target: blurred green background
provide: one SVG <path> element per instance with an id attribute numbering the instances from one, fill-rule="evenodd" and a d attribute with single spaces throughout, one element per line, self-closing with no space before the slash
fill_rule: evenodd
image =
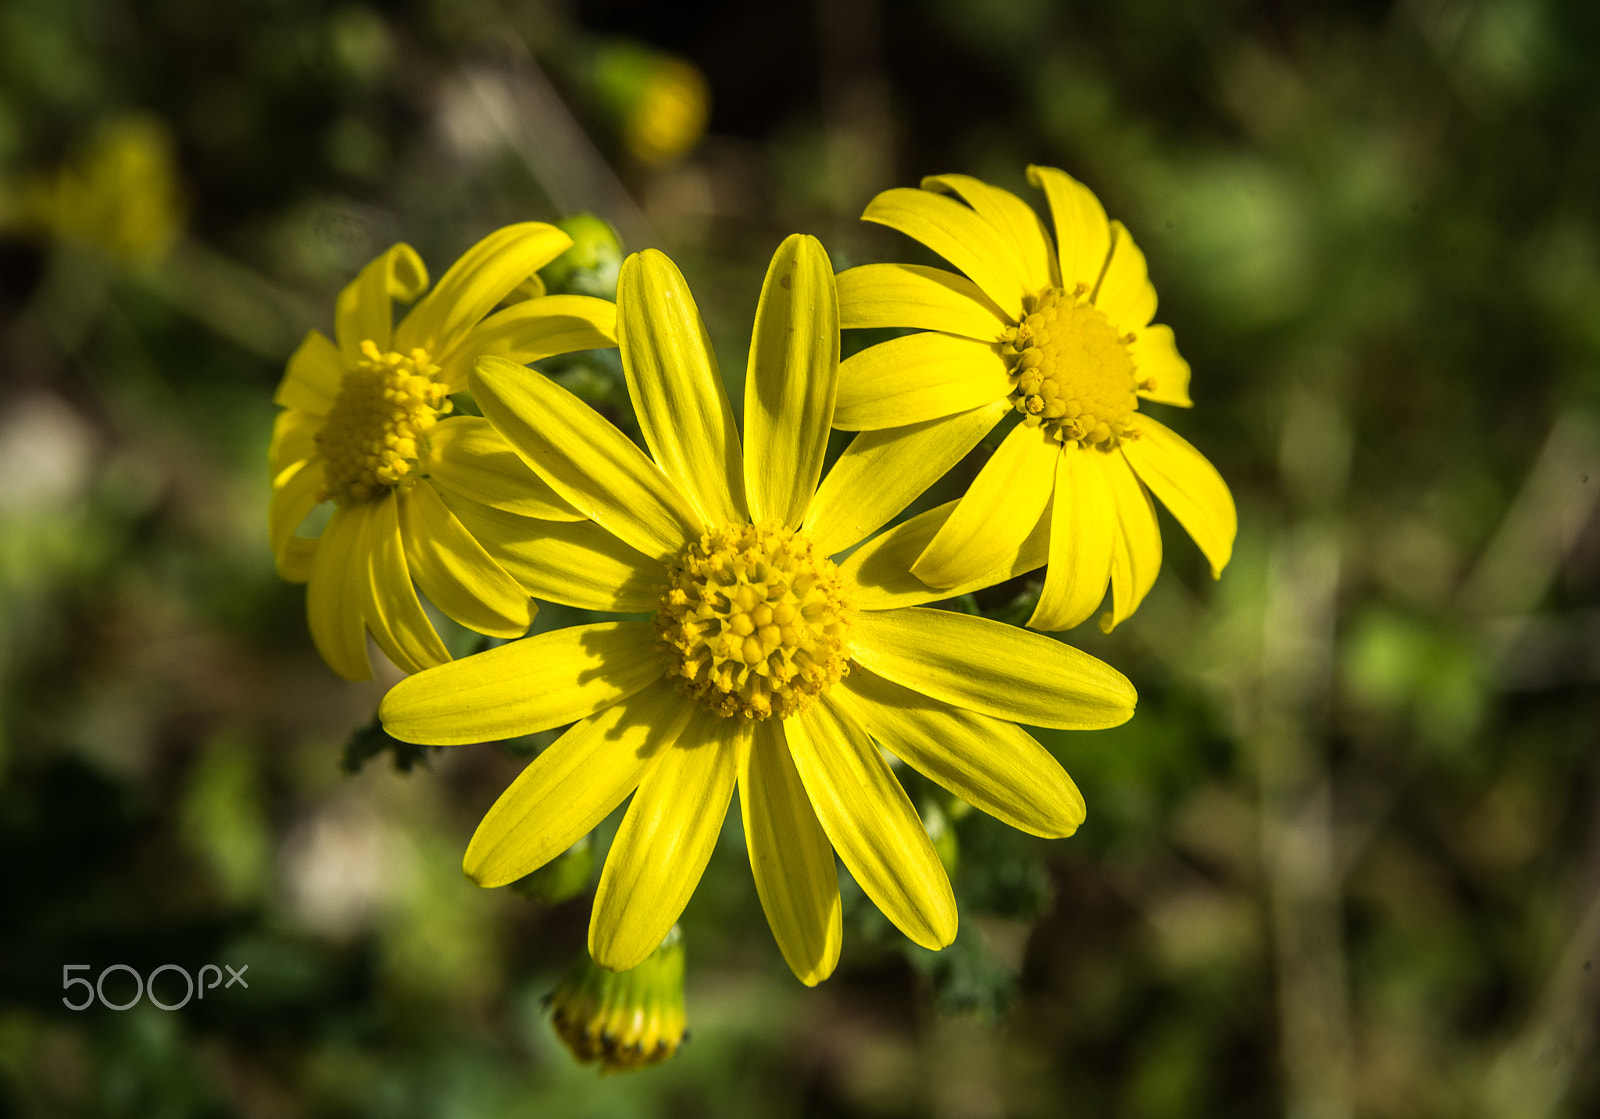
<path id="1" fill-rule="evenodd" d="M 454 0 L 397 3 L 0 0 L 0 1115 L 32 1116 L 659 1116 L 1576 1117 L 1600 1114 L 1594 957 L 1600 956 L 1600 517 L 1600 8 L 1585 0 L 1426 0 L 1278 3 L 819 0 L 793 5 Z M 925 257 L 901 238 L 855 220 L 875 191 L 958 170 L 1019 191 L 1026 162 L 1058 165 L 1089 184 L 1146 249 L 1162 308 L 1195 372 L 1193 413 L 1161 410 L 1229 479 L 1241 509 L 1237 555 L 1219 583 L 1165 514 L 1166 568 L 1143 610 L 1109 638 L 1086 626 L 1067 636 L 1135 680 L 1140 713 L 1110 733 L 1041 732 L 1088 798 L 1089 823 L 1071 840 L 1040 842 L 953 806 L 908 774 L 912 798 L 946 813 L 963 921 L 957 944 L 938 956 L 910 947 L 849 887 L 843 965 L 816 991 L 792 980 L 764 925 L 735 820 L 684 918 L 692 1041 L 664 1067 L 607 1079 L 570 1061 L 540 1005 L 583 942 L 589 895 L 554 906 L 466 882 L 458 861 L 476 822 L 538 742 L 432 750 L 412 768 L 361 731 L 388 681 L 346 686 L 319 664 L 304 627 L 303 590 L 276 580 L 266 539 L 266 446 L 282 364 L 305 329 L 330 327 L 334 293 L 371 255 L 404 238 L 435 271 L 496 225 L 588 210 L 680 261 L 736 382 L 766 260 L 786 233 L 818 234 L 839 266 Z M 248 989 L 220 987 L 177 1011 L 63 1007 L 62 965 L 247 966 Z M 603 355 L 558 370 L 625 423 L 614 365 Z M 956 606 L 1021 618 L 1038 582 L 1023 579 Z"/>

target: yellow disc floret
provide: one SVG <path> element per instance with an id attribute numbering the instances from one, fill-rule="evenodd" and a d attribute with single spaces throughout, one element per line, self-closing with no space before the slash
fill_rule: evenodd
<path id="1" fill-rule="evenodd" d="M 1025 318 L 1006 337 L 1003 354 L 1012 361 L 1016 383 L 1011 400 L 1028 425 L 1043 426 L 1061 442 L 1075 441 L 1083 445 L 1108 450 L 1133 433 L 1129 423 L 1137 407 L 1137 375 L 1128 347 L 1133 335 L 1119 335 L 1105 314 L 1083 297 L 1083 291 L 1069 293 L 1053 288 L 1027 300 Z"/>
<path id="2" fill-rule="evenodd" d="M 845 642 L 851 612 L 842 596 L 843 582 L 834 563 L 817 553 L 807 536 L 772 521 L 757 525 L 731 525 L 712 531 L 687 546 L 671 566 L 654 627 L 672 659 L 668 674 L 679 678 L 679 689 L 721 716 L 761 719 L 796 715 L 847 672 L 848 658 Z"/>
<path id="3" fill-rule="evenodd" d="M 380 352 L 373 340 L 361 343 L 362 359 L 345 372 L 338 396 L 315 440 L 325 460 L 327 496 L 343 505 L 371 500 L 387 488 L 397 486 L 411 472 L 418 454 L 418 439 L 452 408 L 444 385 L 435 380 L 440 370 L 420 348 L 407 355 Z"/>

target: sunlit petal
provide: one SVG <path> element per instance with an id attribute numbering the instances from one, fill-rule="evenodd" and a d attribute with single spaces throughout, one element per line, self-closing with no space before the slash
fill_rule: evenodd
<path id="1" fill-rule="evenodd" d="M 946 610 L 915 608 L 881 612 L 864 610 L 856 616 L 852 630 L 853 659 L 881 676 L 923 694 L 972 711 L 1037 726 L 1065 729 L 1095 729 L 1119 725 L 1132 716 L 1137 696 L 1130 682 L 1119 672 L 1095 658 L 1050 637 L 988 619 Z"/>
<path id="2" fill-rule="evenodd" d="M 834 414 L 839 361 L 839 318 L 832 265 L 817 239 L 797 234 L 786 238 L 773 257 L 762 288 L 749 354 L 745 393 L 745 488 L 753 521 L 774 519 L 790 527 L 799 526 L 817 489 Z"/>

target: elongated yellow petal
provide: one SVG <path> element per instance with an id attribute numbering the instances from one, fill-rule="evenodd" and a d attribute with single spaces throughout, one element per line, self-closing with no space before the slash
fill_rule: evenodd
<path id="1" fill-rule="evenodd" d="M 1125 458 L 1120 462 L 1113 458 L 1105 464 L 1104 474 L 1117 516 L 1118 528 L 1112 559 L 1113 610 L 1099 621 L 1103 631 L 1109 632 L 1133 613 L 1151 588 L 1160 569 L 1162 549 L 1159 527 L 1153 502 Z"/>
<path id="2" fill-rule="evenodd" d="M 399 495 L 389 494 L 371 503 L 364 548 L 369 573 L 362 586 L 367 596 L 362 610 L 374 639 L 391 662 L 408 674 L 451 661 L 449 654 L 421 606 L 406 561 L 398 513 Z"/>
<path id="3" fill-rule="evenodd" d="M 972 279 L 1013 322 L 1021 319 L 1023 295 L 1033 293 L 1004 235 L 970 207 L 945 196 L 926 190 L 895 188 L 879 193 L 863 212 L 862 219 L 893 228 L 923 243 Z"/>
<path id="4" fill-rule="evenodd" d="M 1068 443 L 1058 458 L 1050 527 L 1050 562 L 1041 596 L 1028 626 L 1040 630 L 1061 630 L 1076 626 L 1091 616 L 1106 596 L 1117 532 L 1117 519 L 1104 474 L 1108 457 L 1104 452 Z"/>
<path id="5" fill-rule="evenodd" d="M 1128 346 L 1140 385 L 1150 383 L 1150 387 L 1140 387 L 1138 396 L 1160 403 L 1184 407 L 1192 406 L 1189 391 L 1191 372 L 1188 362 L 1177 353 L 1173 332 L 1169 326 L 1154 324 L 1135 332 L 1135 340 Z"/>
<path id="6" fill-rule="evenodd" d="M 892 263 L 863 265 L 838 274 L 837 281 L 841 328 L 912 328 L 940 331 L 989 343 L 997 342 L 1011 321 L 970 279 L 953 272 L 933 267 Z"/>
<path id="7" fill-rule="evenodd" d="M 475 830 L 463 862 L 463 871 L 482 887 L 499 887 L 529 874 L 562 853 L 591 830 L 631 792 L 662 751 L 676 741 L 691 707 L 662 679 L 577 723 L 530 763 L 494 804 Z"/>
<path id="8" fill-rule="evenodd" d="M 1148 279 L 1145 257 L 1121 222 L 1112 220 L 1113 248 L 1104 275 L 1094 297 L 1095 306 L 1105 314 L 1121 333 L 1136 333 L 1143 330 L 1154 316 L 1157 304 L 1155 289 Z"/>
<path id="9" fill-rule="evenodd" d="M 1237 528 L 1237 515 L 1232 496 L 1224 480 L 1208 460 L 1178 434 L 1146 415 L 1137 420 L 1138 438 L 1122 441 L 1123 454 L 1145 485 L 1165 504 L 1206 555 L 1216 579 L 1229 561 Z"/>
<path id="10" fill-rule="evenodd" d="M 617 613 L 654 612 L 668 577 L 665 565 L 633 549 L 600 526 L 586 520 L 557 522 L 535 521 L 463 499 L 449 498 L 446 504 L 503 568 L 535 598 L 580 608 Z"/>
<path id="11" fill-rule="evenodd" d="M 839 353 L 839 317 L 832 265 L 816 238 L 798 234 L 788 237 L 773 256 L 762 289 L 749 351 L 745 395 L 745 431 L 748 444 L 744 460 L 744 479 L 751 517 L 753 521 L 777 520 L 790 527 L 801 525 L 820 478 L 835 407 Z"/>
<path id="12" fill-rule="evenodd" d="M 353 367 L 361 357 L 361 343 L 368 340 L 374 342 L 380 351 L 389 351 L 392 338 L 392 305 L 394 301 L 410 303 L 428 287 L 428 273 L 419 255 L 408 245 L 396 244 L 365 266 L 356 279 L 342 290 L 336 301 L 335 317 L 336 335 L 343 368 Z"/>
<path id="13" fill-rule="evenodd" d="M 852 628 L 853 659 L 873 672 L 903 686 L 967 710 L 1037 726 L 1065 729 L 1096 729 L 1119 725 L 1132 716 L 1136 699 L 1134 688 L 1121 673 L 1091 656 L 1051 638 L 988 619 L 939 609 L 915 608 L 881 612 L 858 612 Z"/>
<path id="14" fill-rule="evenodd" d="M 889 610 L 954 597 L 997 584 L 1044 565 L 1048 558 L 1050 519 L 1042 516 L 1032 532 L 1001 565 L 952 588 L 931 588 L 911 573 L 911 566 L 959 504 L 954 500 L 910 519 L 878 536 L 855 551 L 840 567 L 841 575 L 848 581 L 850 601 L 861 610 Z"/>
<path id="15" fill-rule="evenodd" d="M 1056 759 L 1028 733 L 1011 722 L 963 710 L 924 696 L 857 666 L 830 697 L 851 712 L 879 744 L 918 771 L 976 807 L 1021 830 L 1051 839 L 1071 835 L 1085 819 L 1085 806 L 1081 793 Z"/>
<path id="16" fill-rule="evenodd" d="M 326 416 L 338 396 L 344 372 L 344 364 L 339 351 L 321 331 L 311 330 L 289 359 L 284 377 L 272 399 L 280 406 L 319 417 Z"/>
<path id="17" fill-rule="evenodd" d="M 964 457 L 1010 409 L 1009 401 L 1001 400 L 950 416 L 903 427 L 858 433 L 823 480 L 808 511 L 803 527 L 808 531 L 821 554 L 832 555 L 863 539 L 892 519 Z"/>
<path id="18" fill-rule="evenodd" d="M 934 951 L 952 942 L 957 930 L 957 912 L 949 880 L 910 801 L 871 740 L 853 718 L 824 696 L 798 716 L 785 721 L 784 729 L 793 762 L 824 832 L 864 892 L 910 940 Z"/>
<path id="19" fill-rule="evenodd" d="M 653 461 L 584 402 L 543 375 L 498 357 L 480 358 L 469 383 L 482 410 L 522 457 L 568 504 L 643 553 L 662 560 L 676 556 L 686 541 L 698 538 L 708 526 Z"/>
<path id="20" fill-rule="evenodd" d="M 424 672 L 400 682 L 383 699 L 379 713 L 387 732 L 403 741 L 443 745 L 474 743 L 533 733 L 585 718 L 636 692 L 664 674 L 649 622 L 628 621 L 587 624 L 528 637 Z"/>
<path id="21" fill-rule="evenodd" d="M 469 332 L 441 362 L 440 378 L 453 393 L 463 389 L 476 358 L 487 355 L 500 356 L 522 365 L 577 351 L 609 348 L 616 345 L 616 305 L 606 300 L 580 295 L 559 295 L 523 300 L 489 316 Z"/>
<path id="22" fill-rule="evenodd" d="M 940 175 L 923 178 L 921 185 L 925 190 L 943 190 L 960 196 L 1010 243 L 1023 278 L 1032 294 L 1059 283 L 1053 242 L 1038 215 L 1028 204 L 1010 192 L 965 175 Z"/>
<path id="23" fill-rule="evenodd" d="M 325 483 L 325 471 L 321 459 L 300 462 L 280 475 L 274 487 L 269 509 L 270 540 L 274 553 L 281 556 L 294 532 L 317 504 Z"/>
<path id="24" fill-rule="evenodd" d="M 1011 392 L 1012 378 L 997 346 L 930 331 L 893 339 L 867 348 L 841 363 L 834 426 L 848 431 L 898 427 L 944 417 L 1003 399 Z"/>
<path id="25" fill-rule="evenodd" d="M 320 538 L 307 587 L 307 618 L 313 641 L 320 655 L 333 671 L 347 680 L 364 680 L 372 676 L 361 609 L 366 597 L 363 585 L 368 577 L 367 559 L 363 551 L 367 535 L 366 526 L 371 517 L 371 503 L 336 507 Z"/>
<path id="26" fill-rule="evenodd" d="M 736 782 L 739 721 L 722 719 L 687 700 L 679 700 L 692 711 L 676 742 L 664 749 L 643 779 L 611 847 L 595 898 L 589 933 L 589 952 L 601 966 L 621 971 L 638 965 L 656 949 L 681 914 L 700 879 L 722 827 Z"/>
<path id="27" fill-rule="evenodd" d="M 811 804 L 791 758 L 781 719 L 755 721 L 750 742 L 741 759 L 739 786 L 744 831 L 757 892 L 779 948 L 797 978 L 810 987 L 830 976 L 837 964 L 842 941 L 842 914 L 833 850 Z"/>
<path id="28" fill-rule="evenodd" d="M 528 593 L 479 543 L 446 506 L 432 486 L 424 481 L 399 496 L 399 519 L 406 557 L 413 577 L 434 605 L 455 621 L 478 632 L 504 638 L 520 637 L 531 623 L 536 609 Z"/>
<path id="29" fill-rule="evenodd" d="M 1069 292 L 1081 283 L 1085 292 L 1092 292 L 1098 283 L 1111 249 L 1110 227 L 1101 203 L 1088 188 L 1060 170 L 1039 166 L 1029 166 L 1027 172 L 1030 183 L 1044 190 L 1054 219 L 1062 285 Z"/>
<path id="30" fill-rule="evenodd" d="M 287 469 L 318 455 L 315 437 L 323 422 L 322 418 L 297 410 L 289 409 L 280 412 L 274 422 L 274 428 L 269 450 L 270 473 L 276 487 Z"/>
<path id="31" fill-rule="evenodd" d="M 1009 433 L 911 570 L 916 576 L 933 587 L 953 587 L 1008 562 L 1045 513 L 1049 505 L 1061 445 L 1041 428 L 1018 425 Z"/>
<path id="32" fill-rule="evenodd" d="M 419 346 L 442 365 L 471 329 L 514 289 L 528 277 L 571 246 L 571 238 L 554 226 L 537 222 L 525 222 L 501 228 L 474 244 L 453 264 L 430 293 L 408 314 L 395 332 L 395 348 L 404 354 Z"/>
<path id="33" fill-rule="evenodd" d="M 701 316 L 681 272 L 667 256 L 653 249 L 626 258 L 618 284 L 618 339 L 629 391 L 646 441 L 658 465 L 708 525 L 745 521 L 742 455 L 736 423 Z"/>
<path id="34" fill-rule="evenodd" d="M 508 441 L 485 418 L 463 415 L 444 420 L 429 431 L 418 458 L 421 469 L 436 484 L 453 493 L 507 512 L 545 520 L 583 520 L 583 515 L 569 505 L 517 455 Z"/>

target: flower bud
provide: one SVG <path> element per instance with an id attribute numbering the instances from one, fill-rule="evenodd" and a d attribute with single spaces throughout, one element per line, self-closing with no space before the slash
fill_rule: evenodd
<path id="1" fill-rule="evenodd" d="M 573 245 L 538 273 L 545 289 L 554 294 L 579 294 L 614 300 L 623 254 L 619 238 L 610 225 L 592 214 L 578 213 L 554 223 L 572 238 Z"/>
<path id="2" fill-rule="evenodd" d="M 627 971 L 614 972 L 597 965 L 586 950 L 549 999 L 553 1026 L 560 1039 L 580 1062 L 599 1062 L 601 1073 L 632 1071 L 657 1064 L 673 1056 L 687 1036 L 683 994 L 684 952 L 680 930 L 675 926 L 656 950 L 643 963 Z"/>
<path id="3" fill-rule="evenodd" d="M 573 897 L 587 889 L 591 878 L 595 860 L 593 846 L 590 836 L 585 834 L 571 848 L 540 868 L 513 883 L 511 887 L 517 893 L 551 904 L 557 904 Z"/>

